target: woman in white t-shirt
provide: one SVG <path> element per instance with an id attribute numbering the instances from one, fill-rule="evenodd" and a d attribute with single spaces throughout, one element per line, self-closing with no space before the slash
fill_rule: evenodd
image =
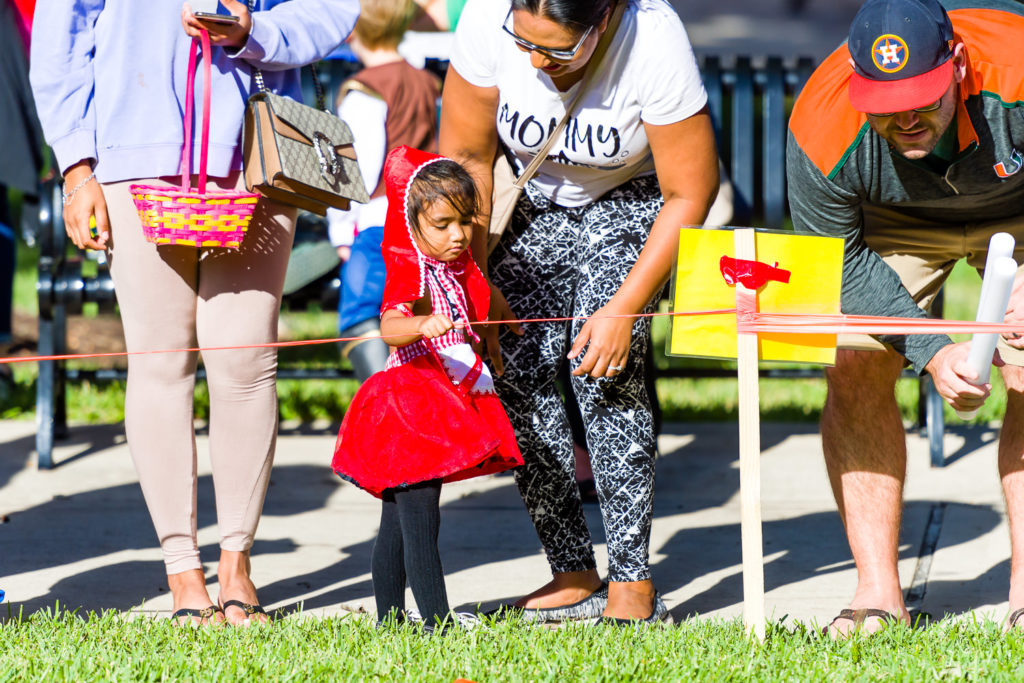
<path id="1" fill-rule="evenodd" d="M 520 173 L 563 115 L 588 67 L 598 69 L 565 129 L 519 201 L 512 221 L 490 258 L 486 260 L 486 214 L 474 234 L 473 251 L 492 284 L 491 319 L 595 316 L 570 323 L 533 323 L 501 332 L 485 327 L 487 350 L 499 376 L 497 388 L 512 420 L 526 464 L 516 472 L 518 486 L 549 558 L 553 580 L 517 602 L 525 618 L 543 621 L 598 617 L 659 621 L 669 616 L 651 581 L 648 561 L 656 442 L 649 401 L 643 385 L 645 351 L 650 341 L 650 318 L 609 317 L 651 311 L 672 267 L 679 226 L 702 223 L 718 187 L 717 158 L 705 93 L 685 30 L 665 0 L 625 0 L 621 22 L 600 65 L 590 64 L 601 36 L 608 30 L 617 0 L 469 0 L 461 16 L 443 95 L 440 152 L 462 161 L 478 180 L 482 198 L 491 197 L 491 166 L 500 148 Z M 608 543 L 609 584 L 601 582 L 574 477 L 572 439 L 554 378 L 567 357 L 572 369 L 572 387 L 583 412 Z"/>

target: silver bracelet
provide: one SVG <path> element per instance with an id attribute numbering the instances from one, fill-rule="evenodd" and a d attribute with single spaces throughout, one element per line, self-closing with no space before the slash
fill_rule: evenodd
<path id="1" fill-rule="evenodd" d="M 95 173 L 93 172 L 80 182 L 69 192 L 64 192 L 62 189 L 62 197 L 63 205 L 65 206 L 69 205 L 78 191 L 84 187 L 87 183 L 95 178 Z"/>

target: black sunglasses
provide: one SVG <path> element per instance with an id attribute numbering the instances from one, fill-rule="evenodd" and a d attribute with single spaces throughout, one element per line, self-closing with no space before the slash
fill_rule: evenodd
<path id="1" fill-rule="evenodd" d="M 943 98 L 941 97 L 937 101 L 929 105 L 912 109 L 911 111 L 918 113 L 927 113 L 935 111 L 941 107 Z M 891 112 L 887 113 L 869 113 L 867 115 L 878 118 L 891 117 L 900 112 Z"/>
<path id="2" fill-rule="evenodd" d="M 573 60 L 592 30 L 594 26 L 588 26 L 575 46 L 570 49 L 562 49 L 539 46 L 517 35 L 509 26 L 513 10 L 510 8 L 502 27 L 505 32 L 511 36 L 521 50 L 528 52 L 536 52 L 553 60 L 567 62 Z"/>

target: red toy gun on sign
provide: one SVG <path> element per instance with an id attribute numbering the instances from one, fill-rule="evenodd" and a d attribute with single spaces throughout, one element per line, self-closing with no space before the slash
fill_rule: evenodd
<path id="1" fill-rule="evenodd" d="M 778 268 L 778 262 L 773 266 L 760 262 L 734 258 L 723 255 L 720 260 L 720 270 L 725 281 L 730 285 L 734 285 L 739 282 L 749 289 L 756 290 L 764 286 L 767 282 L 772 281 L 783 283 L 789 283 L 791 272 Z"/>

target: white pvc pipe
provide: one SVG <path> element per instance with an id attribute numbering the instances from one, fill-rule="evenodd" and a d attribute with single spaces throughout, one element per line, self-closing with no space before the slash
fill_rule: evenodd
<path id="1" fill-rule="evenodd" d="M 1013 257 L 1015 248 L 1015 239 L 1011 234 L 1004 232 L 993 234 L 989 242 L 985 268 L 985 273 L 989 272 L 998 258 L 1005 257 Z M 979 301 L 985 299 L 986 295 L 985 288 L 988 278 L 983 278 L 981 294 L 979 296 Z"/>
<path id="2" fill-rule="evenodd" d="M 1018 265 L 1010 256 L 999 256 L 991 263 L 987 262 L 976 318 L 977 322 L 996 323 L 1004 320 Z M 975 333 L 972 338 L 967 363 L 978 377 L 970 382 L 979 387 L 989 382 L 993 356 L 999 333 Z M 978 413 L 977 409 L 967 412 L 957 411 L 957 415 L 963 419 L 971 419 Z"/>

